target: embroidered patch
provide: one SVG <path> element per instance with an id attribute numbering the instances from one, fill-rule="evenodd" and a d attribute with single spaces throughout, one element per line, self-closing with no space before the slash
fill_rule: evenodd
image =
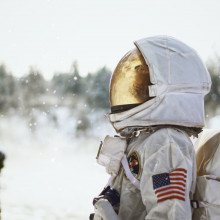
<path id="1" fill-rule="evenodd" d="M 153 184 L 153 188 L 157 198 L 157 203 L 162 202 L 166 200 L 172 199 L 176 199 L 180 200 L 185 201 L 185 194 L 187 175 L 187 170 L 186 170 L 182 168 L 178 168 L 169 173 L 163 173 L 157 174 L 152 176 Z"/>
<path id="2" fill-rule="evenodd" d="M 140 160 L 138 153 L 135 151 L 133 151 L 128 157 L 128 163 L 131 173 L 135 176 L 133 177 L 138 178 L 140 174 L 141 169 Z"/>

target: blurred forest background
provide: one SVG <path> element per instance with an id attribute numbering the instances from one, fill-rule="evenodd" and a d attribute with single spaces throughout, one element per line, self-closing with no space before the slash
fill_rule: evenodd
<path id="1" fill-rule="evenodd" d="M 82 77 L 79 72 L 77 62 L 74 60 L 69 72 L 63 73 L 56 73 L 51 80 L 45 80 L 42 73 L 36 67 L 31 67 L 28 74 L 20 78 L 14 77 L 12 73 L 9 72 L 4 64 L 0 64 L 0 117 L 14 116 L 15 115 L 24 117 L 30 129 L 34 130 L 37 125 L 37 118 L 40 112 L 56 124 L 58 119 L 56 113 L 56 109 L 60 108 L 60 107 L 69 109 L 76 119 L 76 131 L 85 131 L 90 128 L 91 122 L 88 117 L 89 114 L 101 110 L 109 111 L 109 80 L 111 75 L 111 71 L 105 67 L 103 67 L 93 73 L 88 73 L 86 77 Z"/>
<path id="2" fill-rule="evenodd" d="M 31 67 L 28 74 L 20 78 L 14 77 L 12 73 L 8 71 L 7 66 L 0 64 L 0 117 L 15 115 L 23 116 L 25 117 L 30 128 L 34 130 L 36 123 L 36 112 L 46 115 L 55 123 L 57 122 L 56 109 L 60 107 L 65 107 L 70 109 L 76 119 L 76 131 L 85 131 L 91 127 L 91 122 L 88 115 L 97 111 L 102 110 L 105 112 L 109 112 L 109 81 L 112 71 L 105 67 L 103 67 L 93 73 L 89 73 L 83 78 L 79 72 L 77 61 L 74 61 L 69 72 L 63 72 L 55 73 L 51 80 L 45 80 L 42 73 L 35 67 Z M 206 120 L 216 115 L 220 114 L 220 57 L 216 55 L 215 58 L 208 60 L 206 65 L 211 75 L 212 81 L 212 86 L 211 91 L 205 98 Z"/>

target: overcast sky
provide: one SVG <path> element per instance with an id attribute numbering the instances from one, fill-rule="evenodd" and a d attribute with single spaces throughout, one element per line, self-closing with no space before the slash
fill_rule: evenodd
<path id="1" fill-rule="evenodd" d="M 46 78 L 50 78 L 57 71 L 68 71 L 74 59 L 78 61 L 80 73 L 84 75 L 89 72 L 93 72 L 104 65 L 113 70 L 120 59 L 126 52 L 134 47 L 133 41 L 153 35 L 164 34 L 173 36 L 188 44 L 198 51 L 204 61 L 205 61 L 216 52 L 220 54 L 220 0 L 101 0 L 0 0 L 0 63 L 5 63 L 10 71 L 16 76 L 20 76 L 27 73 L 30 65 L 37 66 L 42 72 Z"/>

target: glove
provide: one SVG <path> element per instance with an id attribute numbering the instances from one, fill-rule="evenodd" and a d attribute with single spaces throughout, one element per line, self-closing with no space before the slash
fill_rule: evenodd
<path id="1" fill-rule="evenodd" d="M 93 220 L 103 220 L 103 219 L 99 214 L 95 213 L 94 218 Z"/>
<path id="2" fill-rule="evenodd" d="M 112 206 L 108 200 L 106 199 L 102 199 L 98 200 L 95 204 L 95 213 L 94 220 L 120 220 L 120 219 L 114 210 Z"/>

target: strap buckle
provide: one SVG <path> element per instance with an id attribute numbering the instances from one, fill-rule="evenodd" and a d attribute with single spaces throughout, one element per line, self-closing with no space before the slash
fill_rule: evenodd
<path id="1" fill-rule="evenodd" d="M 199 208 L 200 207 L 199 202 L 198 200 L 191 200 L 191 207 L 194 208 Z"/>

